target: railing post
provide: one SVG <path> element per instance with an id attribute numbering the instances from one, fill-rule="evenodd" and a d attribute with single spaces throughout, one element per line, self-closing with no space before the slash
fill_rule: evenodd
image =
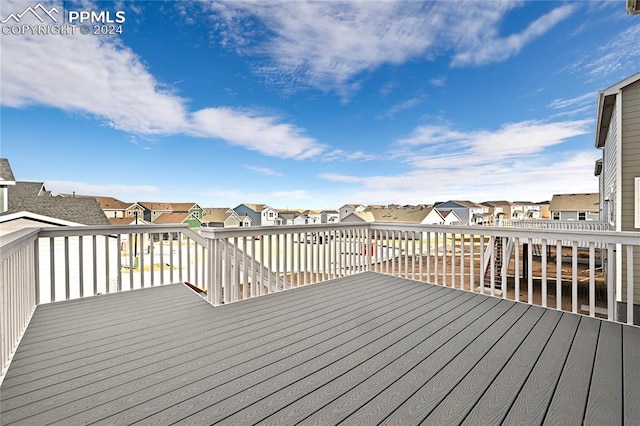
<path id="1" fill-rule="evenodd" d="M 372 230 L 370 225 L 365 229 L 366 249 L 367 247 L 366 254 L 367 258 L 366 260 L 365 271 L 371 271 L 372 261 L 372 254 L 373 248 L 371 234 Z"/>
<path id="2" fill-rule="evenodd" d="M 40 257 L 39 242 L 39 236 L 36 236 L 33 246 L 34 248 L 34 274 L 35 296 L 35 301 L 36 305 L 40 304 L 40 275 L 39 266 L 40 262 L 39 261 Z"/>

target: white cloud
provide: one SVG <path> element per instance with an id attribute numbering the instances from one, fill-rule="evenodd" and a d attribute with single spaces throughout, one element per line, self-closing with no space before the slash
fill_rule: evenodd
<path id="1" fill-rule="evenodd" d="M 502 37 L 498 36 L 498 27 L 506 13 L 524 3 L 518 2 L 467 2 L 462 8 L 458 2 L 441 1 L 436 2 L 392 1 L 310 2 L 306 1 L 286 2 L 255 2 L 236 1 L 228 2 L 203 3 L 203 7 L 211 11 L 215 20 L 214 34 L 224 45 L 233 46 L 242 54 L 263 54 L 273 62 L 257 69 L 269 83 L 278 84 L 293 90 L 302 83 L 324 90 L 334 90 L 346 97 L 359 86 L 358 77 L 362 72 L 378 68 L 384 64 L 400 64 L 417 57 L 430 58 L 453 51 L 452 66 L 478 65 L 502 61 L 518 53 L 524 46 L 542 35 L 569 15 L 575 6 L 561 6 L 534 21 L 521 32 Z M 443 84 L 438 79 L 433 84 Z"/>
<path id="2" fill-rule="evenodd" d="M 480 65 L 502 61 L 516 54 L 527 44 L 544 34 L 570 15 L 577 7 L 573 5 L 565 5 L 557 8 L 532 22 L 524 31 L 501 38 L 497 36 L 495 28 L 481 28 L 481 31 L 471 31 L 470 36 L 463 38 L 463 42 L 459 46 L 459 52 L 453 57 L 452 65 L 457 66 Z"/>
<path id="3" fill-rule="evenodd" d="M 403 111 L 408 110 L 414 108 L 424 102 L 425 97 L 421 96 L 420 97 L 416 97 L 408 99 L 404 101 L 394 105 L 387 111 L 383 114 L 376 116 L 377 119 L 390 118 L 394 116 Z"/>
<path id="4" fill-rule="evenodd" d="M 410 163 L 426 167 L 458 167 L 488 163 L 538 153 L 548 148 L 562 143 L 570 138 L 588 133 L 590 130 L 591 120 L 577 120 L 575 121 L 545 123 L 533 121 L 506 124 L 496 131 L 481 130 L 468 132 L 462 132 L 439 126 L 422 126 L 416 129 L 410 137 L 399 141 L 400 146 L 421 146 L 419 150 L 412 149 L 409 158 Z"/>
<path id="5" fill-rule="evenodd" d="M 592 78 L 602 78 L 611 75 L 616 75 L 616 78 L 630 75 L 638 70 L 638 64 L 640 57 L 640 24 L 637 24 L 622 31 L 611 39 L 606 43 L 598 47 L 596 58 L 583 65 Z"/>
<path id="6" fill-rule="evenodd" d="M 447 78 L 444 76 L 440 77 L 430 79 L 430 82 L 433 86 L 438 87 L 445 87 L 447 83 Z"/>
<path id="7" fill-rule="evenodd" d="M 592 122 L 588 120 L 546 123 L 530 121 L 508 124 L 494 131 L 484 130 L 462 131 L 444 126 L 422 126 L 416 129 L 411 136 L 398 142 L 396 157 L 411 167 L 408 171 L 398 174 L 374 174 L 366 176 L 335 173 L 325 173 L 318 176 L 322 179 L 338 183 L 349 184 L 349 194 L 353 199 L 366 200 L 370 203 L 429 203 L 459 198 L 480 201 L 497 198 L 541 200 L 549 199 L 553 193 L 572 192 L 597 192 L 597 179 L 593 177 L 593 163 L 601 154 L 595 150 L 564 150 L 561 154 L 553 148 L 572 138 L 590 133 Z"/>
<path id="8" fill-rule="evenodd" d="M 247 165 L 243 166 L 249 170 L 268 176 L 283 176 L 283 174 L 275 171 L 273 169 L 266 167 L 262 167 Z"/>
<path id="9" fill-rule="evenodd" d="M 1 41 L 2 105 L 15 108 L 39 105 L 87 114 L 105 122 L 111 127 L 137 135 L 160 135 L 183 134 L 220 140 L 271 156 L 290 158 L 307 158 L 319 155 L 326 147 L 305 135 L 303 130 L 276 117 L 223 107 L 207 108 L 197 111 L 188 111 L 187 101 L 154 77 L 138 56 L 115 37 L 104 37 L 80 34 L 48 36 L 28 35 L 3 35 Z M 3 11 L 12 10 L 20 11 L 25 7 L 23 2 L 3 2 Z"/>
<path id="10" fill-rule="evenodd" d="M 365 178 L 360 177 L 334 173 L 322 173 L 317 176 L 320 178 L 328 181 L 346 183 L 358 183 L 362 182 Z"/>
<path id="11" fill-rule="evenodd" d="M 44 183 L 47 190 L 51 191 L 55 194 L 61 193 L 70 194 L 74 192 L 81 195 L 94 195 L 99 196 L 106 195 L 113 196 L 117 198 L 121 197 L 126 198 L 131 195 L 150 195 L 159 193 L 159 188 L 152 185 L 138 185 L 108 184 L 97 184 L 74 181 L 49 180 Z"/>
<path id="12" fill-rule="evenodd" d="M 234 188 L 226 188 L 214 187 L 209 188 L 198 194 L 199 199 L 207 198 L 212 199 L 210 205 L 225 205 L 234 207 L 242 203 L 249 202 L 266 203 L 274 207 L 278 205 L 290 205 L 291 202 L 297 200 L 305 200 L 312 199 L 316 202 L 316 197 L 311 194 L 306 190 L 299 189 L 285 190 L 266 192 L 248 192 L 245 190 Z"/>
<path id="13" fill-rule="evenodd" d="M 319 144 L 313 139 L 304 135 L 300 129 L 290 124 L 278 123 L 274 117 L 257 116 L 252 114 L 226 108 L 206 108 L 191 114 L 191 127 L 185 132 L 196 136 L 220 138 L 230 143 L 271 156 L 302 159 L 316 156 L 323 152 L 325 147 Z"/>
<path id="14" fill-rule="evenodd" d="M 598 93 L 594 92 L 590 92 L 583 95 L 568 99 L 555 99 L 548 105 L 554 109 L 560 109 L 580 107 L 585 106 L 583 105 L 588 104 L 593 105 L 597 100 Z"/>

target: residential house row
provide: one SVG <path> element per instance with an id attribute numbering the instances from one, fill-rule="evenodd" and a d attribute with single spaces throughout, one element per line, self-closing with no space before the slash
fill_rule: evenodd
<path id="1" fill-rule="evenodd" d="M 480 203 L 466 200 L 452 200 L 430 204 L 408 205 L 377 205 L 347 204 L 335 210 L 289 209 L 278 209 L 265 204 L 243 203 L 235 207 L 201 207 L 197 202 L 182 202 L 178 203 L 153 201 L 124 202 L 113 197 L 75 194 L 61 194 L 54 196 L 45 189 L 43 182 L 16 181 L 7 159 L 0 159 L 0 223 L 5 233 L 28 226 L 71 225 L 83 224 L 88 225 L 108 224 L 119 225 L 144 224 L 187 224 L 190 228 L 211 227 L 232 227 L 275 226 L 364 222 L 398 222 L 422 224 L 465 225 L 499 225 L 501 220 L 510 219 L 598 220 L 601 216 L 599 194 L 555 194 L 550 202 L 506 201 L 488 201 Z"/>

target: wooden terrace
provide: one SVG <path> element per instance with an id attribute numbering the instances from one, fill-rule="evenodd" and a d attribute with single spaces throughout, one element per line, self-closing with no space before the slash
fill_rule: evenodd
<path id="1" fill-rule="evenodd" d="M 372 272 L 365 272 L 317 284 L 215 307 L 185 285 L 175 284 L 37 306 L 1 387 L 1 424 L 274 424 L 401 424 L 536 424 L 640 424 L 640 328 Z"/>

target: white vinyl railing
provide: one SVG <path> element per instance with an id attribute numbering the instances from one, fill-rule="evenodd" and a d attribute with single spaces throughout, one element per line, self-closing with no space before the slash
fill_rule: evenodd
<path id="1" fill-rule="evenodd" d="M 28 324 L 37 304 L 36 289 L 36 250 L 38 230 L 25 229 L 0 238 L 0 357 L 1 363 L 0 378 L 3 378 L 12 356 Z"/>
<path id="2" fill-rule="evenodd" d="M 623 318 L 630 324 L 633 320 L 633 303 L 628 303 L 619 316 L 617 302 L 637 301 L 634 285 L 634 254 L 640 251 L 640 234 L 583 230 L 541 229 L 366 223 L 356 224 L 220 229 L 203 230 L 202 235 L 209 243 L 212 283 L 208 298 L 215 305 L 236 301 L 364 271 L 374 271 L 460 289 L 612 320 Z"/>
<path id="3" fill-rule="evenodd" d="M 208 259 L 205 240 L 185 226 L 159 225 L 135 225 L 131 226 L 92 226 L 35 228 L 25 229 L 2 237 L 0 241 L 0 262 L 2 269 L 0 276 L 0 350 L 3 374 L 37 304 L 85 297 L 177 282 L 188 282 L 206 292 Z"/>
<path id="4" fill-rule="evenodd" d="M 538 229 L 577 230 L 611 231 L 611 226 L 609 223 L 597 221 L 593 221 L 549 220 L 528 220 L 506 219 L 502 219 L 495 222 L 496 226 L 503 227 L 510 227 L 530 229 Z"/>
<path id="5" fill-rule="evenodd" d="M 390 223 L 363 223 L 235 228 L 203 228 L 199 235 L 183 226 L 158 225 L 55 227 L 19 231 L 0 239 L 0 296 L 0 319 L 2 367 L 4 371 L 37 304 L 186 281 L 206 294 L 209 301 L 216 306 L 367 271 L 373 271 L 449 287 L 592 316 L 633 323 L 634 305 L 640 298 L 634 285 L 640 274 L 640 233 L 534 228 L 421 225 Z"/>

